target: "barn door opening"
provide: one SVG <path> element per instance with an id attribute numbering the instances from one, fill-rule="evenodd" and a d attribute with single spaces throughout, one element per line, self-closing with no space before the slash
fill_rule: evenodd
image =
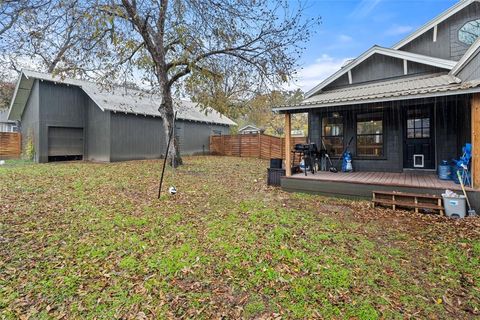
<path id="1" fill-rule="evenodd" d="M 82 160 L 84 152 L 83 128 L 59 127 L 48 127 L 48 162 L 57 161 L 61 161 Z"/>

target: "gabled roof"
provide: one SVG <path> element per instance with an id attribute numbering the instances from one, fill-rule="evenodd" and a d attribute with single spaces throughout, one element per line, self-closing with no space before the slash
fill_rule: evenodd
<path id="1" fill-rule="evenodd" d="M 273 110 L 277 112 L 290 112 L 301 111 L 306 109 L 349 105 L 412 99 L 426 98 L 438 96 L 442 96 L 475 92 L 480 92 L 480 79 L 462 83 L 460 79 L 445 73 L 417 76 L 412 76 L 394 80 L 382 81 L 361 85 L 355 85 L 333 90 L 327 91 L 307 99 L 296 105 L 274 108 Z"/>
<path id="2" fill-rule="evenodd" d="M 247 125 L 243 127 L 238 130 L 240 132 L 248 129 L 250 130 L 254 130 L 261 131 L 263 130 L 253 125 Z"/>
<path id="3" fill-rule="evenodd" d="M 461 0 L 453 6 L 448 9 L 433 19 L 428 22 L 424 25 L 411 34 L 394 45 L 392 49 L 399 49 L 405 45 L 412 41 L 421 35 L 435 27 L 437 25 L 459 12 L 471 4 L 475 2 L 480 2 L 480 0 Z"/>
<path id="4" fill-rule="evenodd" d="M 450 74 L 456 76 L 471 60 L 473 58 L 480 52 L 480 36 L 469 48 L 466 52 L 451 71 L 450 70 Z"/>
<path id="5" fill-rule="evenodd" d="M 374 46 L 358 57 L 347 64 L 335 73 L 326 79 L 318 85 L 306 93 L 306 98 L 312 97 L 325 87 L 351 70 L 373 55 L 378 54 L 423 64 L 450 70 L 454 67 L 457 62 L 455 61 L 437 58 L 413 53 L 386 48 L 378 46 Z"/>
<path id="6" fill-rule="evenodd" d="M 57 83 L 76 86 L 82 89 L 97 105 L 103 111 L 107 110 L 115 112 L 158 117 L 162 117 L 158 109 L 162 98 L 157 95 L 138 90 L 128 89 L 121 87 L 113 87 L 107 88 L 94 83 L 82 80 L 63 78 L 49 74 L 27 70 L 23 70 L 17 83 L 9 111 L 9 119 L 16 120 L 20 120 L 22 114 L 26 104 L 35 79 Z M 183 120 L 202 122 L 225 125 L 237 125 L 233 121 L 211 108 L 203 108 L 198 104 L 190 101 L 182 100 L 174 100 L 174 106 L 178 113 L 177 118 Z"/>

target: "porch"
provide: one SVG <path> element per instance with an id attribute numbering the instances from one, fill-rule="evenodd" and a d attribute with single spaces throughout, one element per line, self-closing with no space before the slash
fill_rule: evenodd
<path id="1" fill-rule="evenodd" d="M 461 186 L 450 180 L 439 180 L 435 173 L 427 172 L 409 171 L 401 173 L 389 172 L 356 172 L 346 173 L 340 172 L 336 173 L 321 171 L 314 174 L 308 173 L 307 177 L 303 173 L 281 178 L 281 188 L 287 191 L 311 193 L 350 198 L 370 200 L 372 196 L 372 191 L 392 191 L 413 193 L 428 194 L 440 196 L 447 189 L 452 190 L 459 194 L 462 194 Z M 475 189 L 467 187 L 466 189 L 473 207 L 480 208 L 480 192 Z"/>

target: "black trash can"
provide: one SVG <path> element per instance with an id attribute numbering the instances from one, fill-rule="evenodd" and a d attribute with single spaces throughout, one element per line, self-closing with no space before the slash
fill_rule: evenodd
<path id="1" fill-rule="evenodd" d="M 283 169 L 273 168 L 269 168 L 268 170 L 267 185 L 272 186 L 280 186 L 281 184 L 280 179 L 281 177 L 286 175 L 286 171 Z"/>
<path id="2" fill-rule="evenodd" d="M 282 164 L 283 160 L 281 159 L 275 158 L 271 158 L 270 161 L 270 168 L 273 169 L 282 169 Z"/>

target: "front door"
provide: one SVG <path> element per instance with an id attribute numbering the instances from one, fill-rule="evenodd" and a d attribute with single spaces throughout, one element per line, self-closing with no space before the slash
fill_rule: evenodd
<path id="1" fill-rule="evenodd" d="M 424 105 L 426 106 L 412 106 L 407 108 L 405 116 L 404 161 L 404 168 L 415 169 L 435 169 L 434 131 L 433 106 Z"/>

